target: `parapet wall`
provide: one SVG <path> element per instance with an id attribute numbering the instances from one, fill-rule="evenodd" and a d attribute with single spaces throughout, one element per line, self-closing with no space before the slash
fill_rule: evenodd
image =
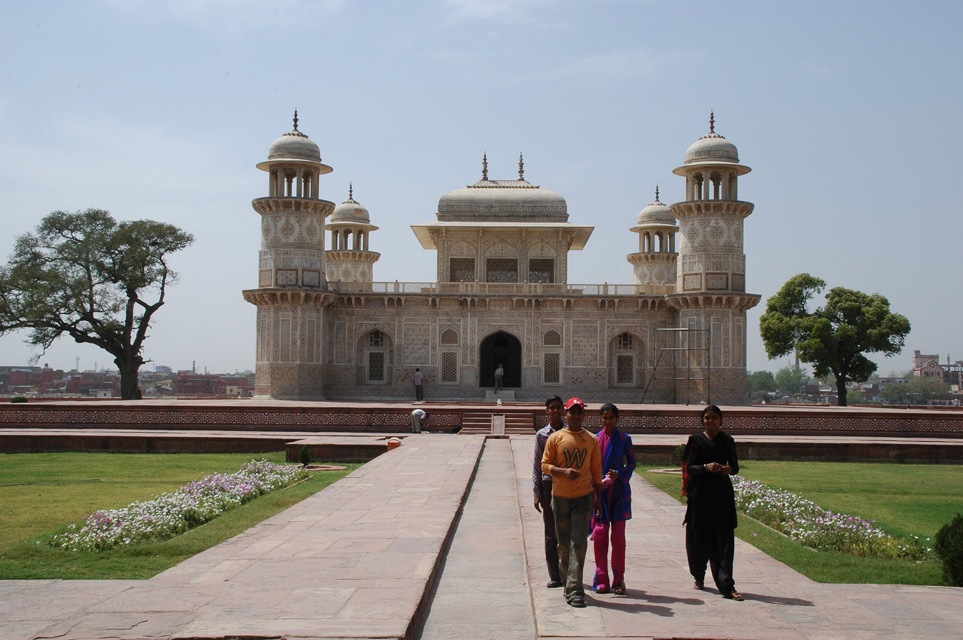
<path id="1" fill-rule="evenodd" d="M 97 401 L 79 402 L 61 401 L 0 404 L 0 429 L 21 428 L 78 428 L 260 432 L 347 433 L 394 433 L 407 431 L 412 410 L 417 406 L 429 412 L 431 431 L 457 431 L 468 414 L 526 414 L 533 417 L 535 429 L 547 423 L 544 406 L 533 403 L 510 403 L 500 406 L 490 403 L 351 403 L 261 400 L 143 400 L 139 401 Z M 963 410 L 890 408 L 775 406 L 723 407 L 724 419 L 723 429 L 735 435 L 856 435 L 863 436 L 963 438 Z M 700 406 L 666 405 L 621 405 L 619 426 L 628 433 L 651 434 L 683 434 L 699 429 Z M 590 429 L 599 429 L 599 404 L 589 404 L 584 425 Z"/>

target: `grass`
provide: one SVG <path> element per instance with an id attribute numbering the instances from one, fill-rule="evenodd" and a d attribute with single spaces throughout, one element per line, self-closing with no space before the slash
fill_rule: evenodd
<path id="1" fill-rule="evenodd" d="M 815 502 L 827 509 L 876 521 L 877 526 L 896 536 L 917 535 L 930 538 L 963 507 L 963 466 L 943 465 L 906 465 L 883 463 L 833 463 L 754 461 L 741 461 L 741 475 L 773 487 L 791 491 Z M 792 541 L 741 514 L 736 536 L 818 582 L 942 585 L 940 561 L 935 558 L 920 562 L 856 557 L 841 553 L 814 551 Z M 681 476 L 645 473 L 645 479 L 677 499 L 681 490 Z"/>
<path id="2" fill-rule="evenodd" d="M 36 542 L 99 509 L 120 508 L 132 502 L 177 489 L 191 481 L 218 472 L 233 473 L 253 458 L 284 462 L 284 452 L 267 454 L 114 454 L 92 453 L 0 454 L 0 579 L 147 579 L 293 505 L 357 468 L 359 464 L 349 464 L 347 471 L 314 471 L 310 480 L 260 497 L 172 540 L 134 545 L 105 552 L 72 552 L 52 548 Z"/>

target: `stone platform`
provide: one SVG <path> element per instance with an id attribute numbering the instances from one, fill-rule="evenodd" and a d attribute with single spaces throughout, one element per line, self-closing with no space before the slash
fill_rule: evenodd
<path id="1" fill-rule="evenodd" d="M 627 594 L 591 596 L 586 610 L 567 607 L 559 591 L 546 589 L 540 515 L 533 509 L 531 485 L 533 438 L 420 434 L 404 438 L 403 444 L 286 511 L 147 581 L 0 581 L 0 636 L 5 640 L 128 640 L 422 638 L 705 638 L 759 639 L 784 638 L 963 638 L 963 589 L 882 585 L 818 585 L 737 539 L 735 577 L 746 602 L 725 601 L 715 590 L 693 591 L 686 568 L 681 523 L 684 507 L 637 476 L 633 481 L 634 518 L 628 525 Z"/>

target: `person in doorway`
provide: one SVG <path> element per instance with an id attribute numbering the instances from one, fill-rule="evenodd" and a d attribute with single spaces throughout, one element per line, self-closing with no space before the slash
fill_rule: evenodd
<path id="1" fill-rule="evenodd" d="M 497 368 L 496 368 L 494 373 L 495 389 L 495 393 L 498 393 L 503 387 L 504 370 L 502 364 L 498 364 Z"/>
<path id="2" fill-rule="evenodd" d="M 583 582 L 584 564 L 591 519 L 601 499 L 600 492 L 602 479 L 600 450 L 596 438 L 582 429 L 585 405 L 580 398 L 570 398 L 566 404 L 566 427 L 555 432 L 547 440 L 542 460 L 542 472 L 552 476 L 552 508 L 554 513 L 560 573 L 565 579 L 564 594 L 566 602 L 572 607 L 586 607 Z"/>
<path id="3" fill-rule="evenodd" d="M 422 373 L 420 372 L 420 368 L 416 368 L 412 378 L 415 390 L 416 401 L 423 401 L 423 383 L 424 377 Z"/>
<path id="4" fill-rule="evenodd" d="M 631 519 L 631 491 L 630 482 L 636 466 L 633 444 L 629 435 L 621 432 L 617 427 L 619 409 L 609 402 L 601 408 L 601 421 L 603 429 L 597 433 L 602 460 L 603 473 L 600 510 L 593 520 L 592 535 L 596 565 L 596 571 L 593 585 L 596 592 L 601 594 L 608 593 L 610 588 L 616 595 L 624 595 L 626 591 L 624 579 L 626 542 L 625 535 L 626 520 Z M 611 581 L 608 570 L 608 555 L 610 534 L 612 554 L 611 560 L 612 572 Z"/>
<path id="5" fill-rule="evenodd" d="M 549 577 L 548 588 L 557 588 L 563 586 L 559 566 L 558 545 L 555 532 L 554 512 L 552 508 L 552 476 L 543 473 L 541 465 L 546 443 L 552 434 L 565 427 L 563 420 L 564 411 L 562 399 L 558 396 L 553 396 L 544 401 L 549 421 L 548 425 L 537 431 L 533 464 L 534 508 L 542 514 L 544 533 L 545 556 Z"/>
<path id="6" fill-rule="evenodd" d="M 411 414 L 411 418 L 410 433 L 421 433 L 422 426 L 426 424 L 429 414 L 420 408 L 414 409 Z"/>
<path id="7" fill-rule="evenodd" d="M 739 472 L 735 443 L 732 437 L 721 431 L 722 413 L 716 405 L 709 405 L 701 412 L 701 422 L 705 431 L 689 436 L 683 455 L 683 494 L 687 496 L 687 507 L 684 519 L 686 551 L 690 573 L 694 579 L 694 588 L 703 590 L 707 561 L 717 588 L 724 598 L 740 601 L 744 599 L 735 589 L 733 575 L 734 545 L 734 529 L 738 526 L 733 486 L 729 477 Z"/>

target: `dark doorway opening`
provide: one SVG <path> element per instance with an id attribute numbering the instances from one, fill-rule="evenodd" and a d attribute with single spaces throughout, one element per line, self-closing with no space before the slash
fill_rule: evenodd
<path id="1" fill-rule="evenodd" d="M 483 340 L 480 346 L 480 387 L 494 387 L 494 371 L 500 363 L 503 367 L 504 371 L 503 383 L 506 388 L 521 387 L 521 343 L 516 337 L 504 332 L 496 332 Z"/>

